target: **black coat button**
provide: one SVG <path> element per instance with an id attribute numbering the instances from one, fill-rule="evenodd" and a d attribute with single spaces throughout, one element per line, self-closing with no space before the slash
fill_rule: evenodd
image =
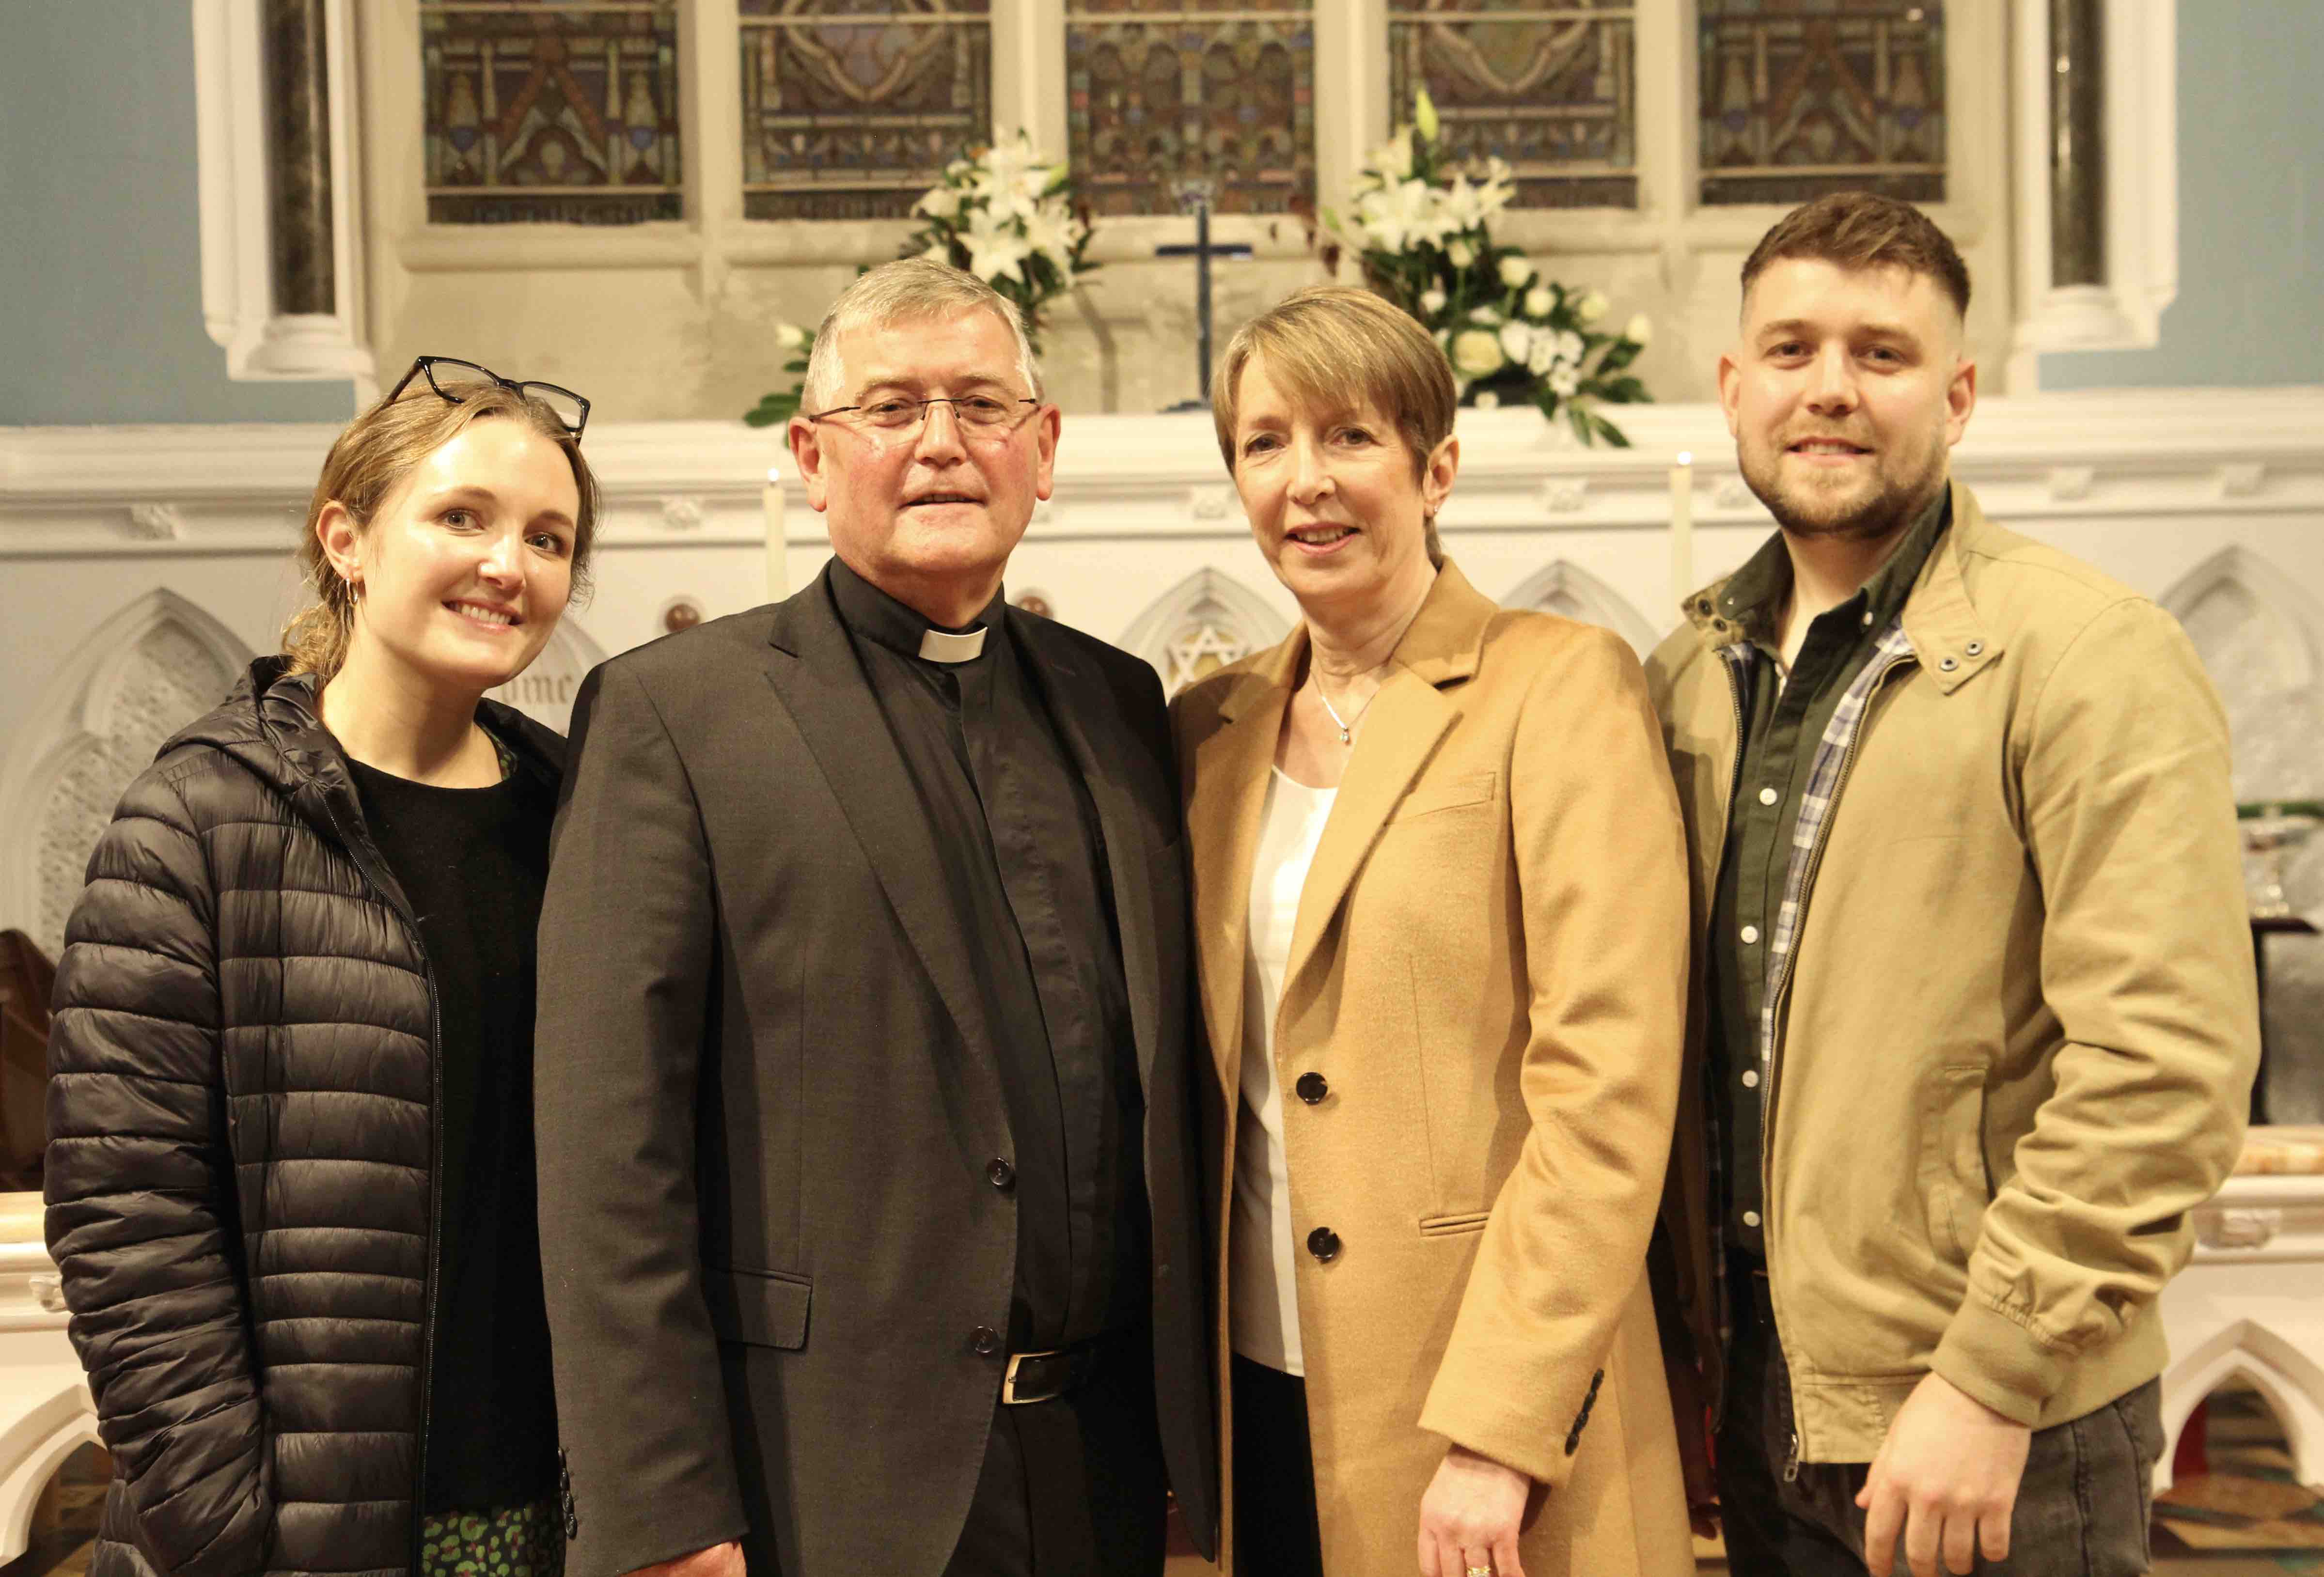
<path id="1" fill-rule="evenodd" d="M 1307 1235 L 1306 1245 L 1311 1254 L 1321 1262 L 1328 1263 L 1339 1254 L 1342 1244 L 1338 1235 L 1327 1227 L 1317 1227 Z"/>
<path id="2" fill-rule="evenodd" d="M 992 1328 L 980 1325 L 972 1332 L 972 1346 L 974 1351 L 981 1355 L 990 1356 L 999 1352 L 1002 1346 L 1001 1338 Z"/>
<path id="3" fill-rule="evenodd" d="M 1296 1093 L 1304 1102 L 1312 1105 L 1318 1104 L 1324 1100 L 1329 1092 L 1328 1083 L 1320 1073 L 1310 1071 L 1301 1074 L 1295 1084 Z"/>
<path id="4" fill-rule="evenodd" d="M 1007 1158 L 996 1157 L 989 1162 L 985 1169 L 985 1175 L 990 1184 L 997 1189 L 1007 1190 L 1012 1184 L 1016 1174 L 1013 1166 Z"/>

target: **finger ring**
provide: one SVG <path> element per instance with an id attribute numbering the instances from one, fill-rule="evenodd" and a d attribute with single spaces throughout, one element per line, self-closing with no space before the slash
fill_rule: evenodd
<path id="1" fill-rule="evenodd" d="M 1494 1571 L 1492 1565 L 1471 1565 L 1467 1567 L 1465 1577 L 1494 1577 Z"/>

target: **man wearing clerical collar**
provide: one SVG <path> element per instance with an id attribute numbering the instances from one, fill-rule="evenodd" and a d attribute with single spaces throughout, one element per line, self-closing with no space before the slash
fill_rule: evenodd
<path id="1" fill-rule="evenodd" d="M 2223 713 L 2191 646 L 2164 612 L 2080 562 L 1992 524 L 1949 466 L 1975 407 L 1978 370 L 1964 340 L 1969 276 L 1951 242 L 1910 204 L 1856 192 L 1817 199 L 1779 222 L 1744 264 L 1741 333 L 1718 371 L 1742 475 L 1781 528 L 1740 570 L 1695 594 L 1648 666 L 1694 850 L 1695 999 L 1665 1219 L 1680 1254 L 1657 1265 L 1683 1435 L 1717 1409 L 1717 1500 L 1736 1577 L 1946 1572 L 2123 1577 L 2147 1570 L 2147 1488 L 2161 1444 L 2159 1290 L 2190 1251 L 2187 1220 L 2235 1161 L 2256 1054 L 2255 1001 Z"/>
<path id="2" fill-rule="evenodd" d="M 974 277 L 917 258 L 872 271 L 841 296 L 817 335 L 790 447 L 835 552 L 821 577 L 785 603 L 702 626 L 603 664 L 584 687 L 542 935 L 540 1126 L 545 1243 L 575 1576 L 894 1573 L 915 1577 L 1159 1573 L 1169 1491 L 1196 1545 L 1213 1549 L 1218 1510 L 1191 1109 L 1185 898 L 1163 695 L 1150 667 L 1006 603 L 1002 573 L 1051 477 L 1060 424 L 1013 308 Z"/>

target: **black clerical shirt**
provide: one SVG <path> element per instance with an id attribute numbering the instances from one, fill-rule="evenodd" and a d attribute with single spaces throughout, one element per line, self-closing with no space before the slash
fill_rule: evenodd
<path id="1" fill-rule="evenodd" d="M 1014 1155 L 992 1157 L 986 1176 L 1014 1194 L 1018 1213 L 1016 1281 L 1009 1340 L 1012 1351 L 1045 1351 L 1134 1325 L 1145 1319 L 1149 1296 L 1142 1150 L 1143 1106 L 1103 834 L 1088 788 L 1059 737 L 1038 675 L 1010 637 L 999 595 L 973 623 L 987 632 L 981 654 L 964 662 L 936 662 L 918 655 L 929 622 L 834 559 L 829 580 L 834 600 L 928 819 L 982 995 L 1010 1123 Z"/>

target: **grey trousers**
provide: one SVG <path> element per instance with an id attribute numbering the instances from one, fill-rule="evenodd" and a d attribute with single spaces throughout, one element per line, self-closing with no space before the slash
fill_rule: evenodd
<path id="1" fill-rule="evenodd" d="M 1718 1475 L 1730 1577 L 1863 1577 L 1866 1514 L 1854 1505 L 1869 1464 L 1803 1463 L 1790 1481 L 1784 1476 L 1793 1433 L 1789 1377 L 1775 1333 L 1764 1275 L 1737 1264 L 1730 1280 L 1736 1326 L 1730 1348 L 1726 1411 L 1718 1437 Z M 1999 1563 L 1978 1558 L 1973 1570 L 1986 1577 L 2140 1577 L 2150 1569 L 2151 1476 L 2163 1445 L 2159 1381 L 2151 1381 L 2082 1417 L 2035 1431 L 2013 1514 L 2009 1557 Z M 1901 1540 L 1894 1572 L 1907 1573 Z"/>

